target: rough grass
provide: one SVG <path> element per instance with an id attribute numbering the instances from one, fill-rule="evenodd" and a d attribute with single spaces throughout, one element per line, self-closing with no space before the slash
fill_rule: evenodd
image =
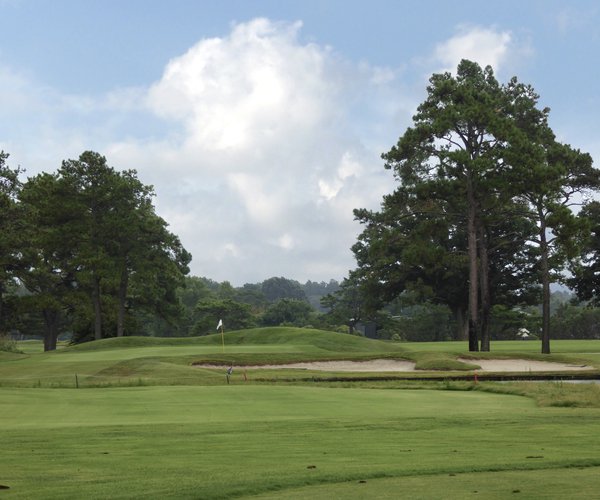
<path id="1" fill-rule="evenodd" d="M 534 399 L 539 406 L 568 407 L 589 407 L 600 408 L 600 385 L 593 383 L 570 383 L 560 381 L 556 382 L 541 382 L 537 383 L 525 382 L 515 382 L 500 384 L 482 383 L 479 388 L 487 392 L 522 395 Z"/>

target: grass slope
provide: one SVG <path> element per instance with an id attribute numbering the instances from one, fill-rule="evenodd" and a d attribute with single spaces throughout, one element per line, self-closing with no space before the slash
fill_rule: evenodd
<path id="1" fill-rule="evenodd" d="M 309 329 L 291 328 L 265 328 L 225 333 L 225 344 L 223 348 L 221 335 L 189 338 L 163 338 L 133 337 L 113 338 L 67 347 L 49 353 L 31 353 L 30 345 L 26 355 L 7 353 L 0 359 L 0 386 L 55 387 L 161 384 L 168 385 L 225 383 L 223 373 L 192 367 L 193 363 L 205 362 L 225 365 L 255 363 L 280 363 L 303 360 L 365 358 L 399 355 L 398 345 L 357 337 Z"/>
<path id="2" fill-rule="evenodd" d="M 413 360 L 420 371 L 394 374 L 395 378 L 443 378 L 449 376 L 457 377 L 463 372 L 477 368 L 477 357 L 519 357 L 593 364 L 600 367 L 600 354 L 591 350 L 600 348 L 600 342 L 588 341 L 554 341 L 553 346 L 556 352 L 564 346 L 564 353 L 545 357 L 530 351 L 518 351 L 524 347 L 531 348 L 532 342 L 494 343 L 493 347 L 503 347 L 491 353 L 468 353 L 457 348 L 466 349 L 466 343 L 392 343 L 310 329 L 275 327 L 227 332 L 223 338 L 218 334 L 203 337 L 185 338 L 124 337 L 107 339 L 64 348 L 48 353 L 34 353 L 32 343 L 27 343 L 26 354 L 0 353 L 0 386 L 45 387 L 93 387 L 147 385 L 208 385 L 225 383 L 224 368 L 219 370 L 200 369 L 192 365 L 205 364 L 228 366 L 276 364 L 300 361 L 352 359 L 399 358 Z M 310 381 L 317 378 L 357 379 L 365 375 L 287 370 L 278 372 L 264 370 L 252 372 L 252 381 Z M 469 364 L 457 361 L 457 356 L 474 358 Z M 374 374 L 368 375 L 377 378 L 389 378 L 390 374 Z"/>
<path id="3" fill-rule="evenodd" d="M 340 352 L 383 352 L 396 351 L 400 349 L 398 345 L 360 337 L 313 329 L 286 327 L 269 327 L 227 332 L 223 337 L 225 347 L 230 348 L 241 345 L 248 346 L 282 346 L 293 345 L 322 350 Z M 137 347 L 201 346 L 222 348 L 222 338 L 220 334 L 214 334 L 200 337 L 178 338 L 132 337 L 112 338 L 71 346 L 60 351 L 64 352 L 80 352 Z"/>

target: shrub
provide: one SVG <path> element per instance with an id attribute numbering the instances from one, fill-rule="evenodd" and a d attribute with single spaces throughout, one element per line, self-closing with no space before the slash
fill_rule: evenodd
<path id="1" fill-rule="evenodd" d="M 17 353 L 21 352 L 17 347 L 17 343 L 9 337 L 6 335 L 0 335 L 0 351 L 11 352 Z"/>

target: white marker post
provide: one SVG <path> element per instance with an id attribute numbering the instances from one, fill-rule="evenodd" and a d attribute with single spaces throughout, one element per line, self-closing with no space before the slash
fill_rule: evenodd
<path id="1" fill-rule="evenodd" d="M 224 325 L 222 319 L 220 319 L 217 326 L 217 332 L 220 328 L 221 329 L 222 345 L 222 351 L 224 354 Z"/>

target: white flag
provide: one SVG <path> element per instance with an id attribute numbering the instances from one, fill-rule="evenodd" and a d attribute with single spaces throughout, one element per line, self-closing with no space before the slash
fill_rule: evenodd
<path id="1" fill-rule="evenodd" d="M 217 328 L 217 331 L 221 328 L 223 327 L 223 322 L 221 318 L 219 321 L 216 330 Z"/>

